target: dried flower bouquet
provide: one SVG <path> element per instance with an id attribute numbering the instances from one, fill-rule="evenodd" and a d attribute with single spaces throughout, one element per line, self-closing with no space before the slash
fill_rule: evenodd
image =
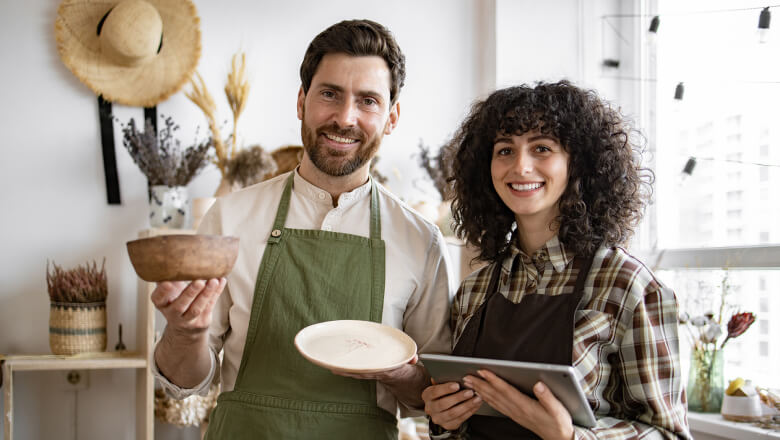
<path id="1" fill-rule="evenodd" d="M 95 262 L 84 264 L 72 269 L 66 270 L 52 262 L 53 269 L 51 271 L 47 262 L 46 278 L 49 296 L 52 302 L 63 303 L 93 303 L 105 301 L 108 293 L 104 259 L 102 266 L 99 271 Z"/>
<path id="2" fill-rule="evenodd" d="M 172 187 L 185 186 L 208 164 L 208 157 L 211 139 L 206 140 L 189 147 L 182 149 L 180 140 L 174 138 L 174 134 L 179 128 L 170 116 L 164 119 L 164 127 L 156 134 L 150 120 L 145 121 L 144 131 L 138 131 L 135 122 L 132 118 L 127 125 L 122 127 L 123 137 L 123 143 L 132 158 L 149 181 L 149 185 L 164 185 Z"/>

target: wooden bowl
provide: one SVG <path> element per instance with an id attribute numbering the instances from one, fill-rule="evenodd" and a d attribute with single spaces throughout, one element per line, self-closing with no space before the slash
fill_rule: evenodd
<path id="1" fill-rule="evenodd" d="M 204 280 L 226 276 L 232 269 L 237 257 L 239 240 L 237 237 L 212 235 L 198 235 L 172 234 L 134 240 L 127 242 L 128 253 L 133 266 L 138 276 L 148 282 Z"/>

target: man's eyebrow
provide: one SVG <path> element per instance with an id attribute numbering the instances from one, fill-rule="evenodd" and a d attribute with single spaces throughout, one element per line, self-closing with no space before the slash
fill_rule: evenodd
<path id="1" fill-rule="evenodd" d="M 360 90 L 356 93 L 360 96 L 369 96 L 374 98 L 381 102 L 385 100 L 381 93 L 371 90 Z M 344 88 L 336 84 L 328 83 L 321 83 L 317 85 L 317 88 L 322 89 L 331 89 L 339 92 L 343 92 Z"/>

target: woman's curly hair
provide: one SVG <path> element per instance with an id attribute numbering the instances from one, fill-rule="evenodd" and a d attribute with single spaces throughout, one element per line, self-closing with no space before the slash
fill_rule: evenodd
<path id="1" fill-rule="evenodd" d="M 604 101 L 593 91 L 580 89 L 567 81 L 554 83 L 537 83 L 535 87 L 525 85 L 498 90 L 473 106 L 470 113 L 446 147 L 451 163 L 449 180 L 454 193 L 453 210 L 456 234 L 481 249 L 478 259 L 485 261 L 498 261 L 509 253 L 511 235 L 516 217 L 495 192 L 491 176 L 491 165 L 495 137 L 499 134 L 522 134 L 536 130 L 556 138 L 569 155 L 567 186 L 558 203 L 560 215 L 555 219 L 559 239 L 569 251 L 585 255 L 593 253 L 599 245 L 615 246 L 625 243 L 633 233 L 633 228 L 641 218 L 645 204 L 651 195 L 654 176 L 651 170 L 640 167 L 641 151 L 633 141 L 638 133 L 619 112 Z"/>

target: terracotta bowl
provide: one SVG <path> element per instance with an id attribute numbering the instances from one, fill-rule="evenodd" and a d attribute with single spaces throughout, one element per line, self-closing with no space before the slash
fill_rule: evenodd
<path id="1" fill-rule="evenodd" d="M 237 257 L 239 241 L 238 237 L 211 235 L 164 235 L 134 240 L 127 242 L 128 253 L 133 266 L 139 277 L 148 282 L 202 280 L 226 276 L 232 269 Z"/>

